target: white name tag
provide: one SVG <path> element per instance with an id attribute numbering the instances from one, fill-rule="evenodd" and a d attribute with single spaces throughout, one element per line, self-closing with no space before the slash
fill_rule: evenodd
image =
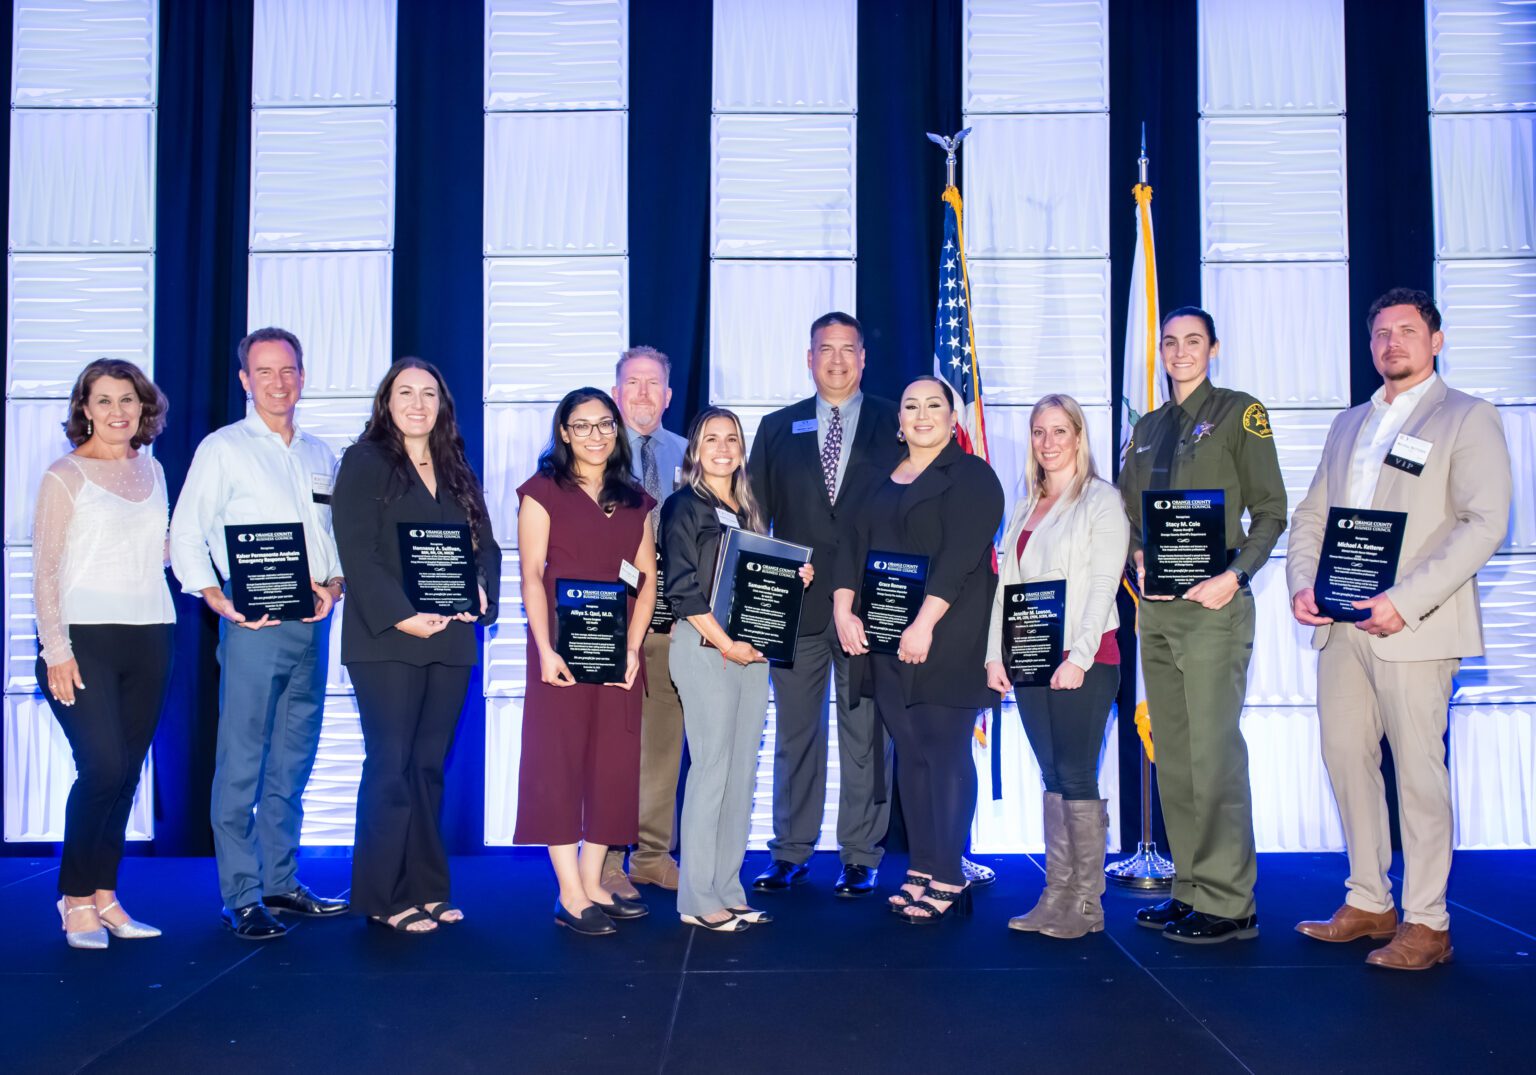
<path id="1" fill-rule="evenodd" d="M 808 432 L 815 432 L 818 427 L 818 420 L 813 418 L 797 421 L 792 424 L 792 434 L 800 434 Z"/>
<path id="2" fill-rule="evenodd" d="M 737 515 L 722 508 L 716 508 L 716 514 L 717 518 L 720 523 L 725 526 L 735 528 L 740 528 L 739 520 Z"/>
<path id="3" fill-rule="evenodd" d="M 619 572 L 621 580 L 631 587 L 638 589 L 640 585 L 640 573 L 636 567 L 626 559 L 621 561 Z"/>
<path id="4" fill-rule="evenodd" d="M 1415 463 L 1421 466 L 1426 463 L 1432 447 L 1432 443 L 1406 434 L 1399 434 L 1392 447 L 1391 454 L 1409 462 Z"/>
<path id="5" fill-rule="evenodd" d="M 679 488 L 681 488 L 682 482 L 682 470 L 680 466 L 674 468 L 674 474 L 673 485 L 674 491 Z"/>
<path id="6" fill-rule="evenodd" d="M 314 494 L 329 496 L 333 491 L 333 478 L 328 474 L 312 474 L 312 490 Z"/>

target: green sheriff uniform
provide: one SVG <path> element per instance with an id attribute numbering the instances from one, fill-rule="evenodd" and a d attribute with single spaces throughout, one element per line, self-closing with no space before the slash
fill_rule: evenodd
<path id="1" fill-rule="evenodd" d="M 1190 600 L 1139 602 L 1140 654 L 1155 747 L 1161 805 L 1176 872 L 1172 896 L 1206 914 L 1237 919 L 1253 914 L 1256 866 L 1247 752 L 1239 727 L 1255 625 L 1254 599 L 1246 580 L 1262 569 L 1287 523 L 1287 501 L 1267 410 L 1251 396 L 1203 382 L 1180 404 L 1169 401 L 1137 422 L 1118 481 L 1131 524 L 1133 552 L 1142 546 L 1142 491 L 1149 489 L 1224 489 L 1229 566 L 1245 582 L 1226 606 L 1214 612 Z M 1246 510 L 1252 523 L 1245 535 L 1242 517 Z"/>

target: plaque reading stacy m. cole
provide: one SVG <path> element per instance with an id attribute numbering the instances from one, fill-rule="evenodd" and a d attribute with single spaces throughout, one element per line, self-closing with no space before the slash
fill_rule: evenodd
<path id="1" fill-rule="evenodd" d="M 477 568 L 469 528 L 466 524 L 438 523 L 399 523 L 398 529 L 404 588 L 411 605 L 417 612 L 450 616 L 463 612 L 479 613 Z"/>
<path id="2" fill-rule="evenodd" d="M 1143 546 L 1145 575 L 1144 592 L 1152 596 L 1179 596 L 1197 583 L 1227 569 L 1224 491 L 1219 489 L 1189 489 L 1185 490 L 1147 490 L 1142 493 Z"/>
<path id="3" fill-rule="evenodd" d="M 894 553 L 872 550 L 867 555 L 860 600 L 860 611 L 869 648 L 872 652 L 894 654 L 898 651 L 900 637 L 918 613 L 924 598 L 929 559 L 925 556 Z"/>
<path id="4" fill-rule="evenodd" d="M 1352 603 L 1380 595 L 1395 583 L 1407 515 L 1401 512 L 1330 507 L 1327 519 L 1314 590 L 1314 599 L 1322 614 L 1340 622 L 1358 622 L 1369 618 L 1369 611 L 1354 608 Z"/>
<path id="5" fill-rule="evenodd" d="M 248 620 L 258 620 L 265 616 L 278 620 L 299 620 L 316 615 L 303 526 L 297 523 L 244 526 L 231 525 L 225 527 L 232 601 L 237 611 Z"/>
<path id="6" fill-rule="evenodd" d="M 627 610 L 627 589 L 624 583 L 558 579 L 555 584 L 557 629 L 556 651 L 565 662 L 576 682 L 597 684 L 622 682 L 626 671 Z"/>
<path id="7" fill-rule="evenodd" d="M 1010 585 L 1003 589 L 1003 660 L 1012 682 L 1017 686 L 1043 687 L 1049 685 L 1052 675 L 1063 659 L 1066 585 L 1065 579 Z"/>
<path id="8" fill-rule="evenodd" d="M 724 530 L 719 547 L 710 603 L 713 616 L 732 639 L 750 643 L 772 663 L 791 663 L 795 655 L 804 588 L 797 571 L 810 560 L 811 548 L 730 526 Z"/>

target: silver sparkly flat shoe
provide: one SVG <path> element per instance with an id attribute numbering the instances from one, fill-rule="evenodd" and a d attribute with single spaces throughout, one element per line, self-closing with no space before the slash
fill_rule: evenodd
<path id="1" fill-rule="evenodd" d="M 162 936 L 162 931 L 156 927 L 140 922 L 128 916 L 125 922 L 115 925 L 104 917 L 105 913 L 114 908 L 121 908 L 120 903 L 116 899 L 105 907 L 98 909 L 98 915 L 103 926 L 114 937 L 120 939 L 144 939 Z"/>
<path id="2" fill-rule="evenodd" d="M 89 903 L 66 908 L 65 900 L 61 897 L 56 905 L 61 917 L 61 927 L 65 932 L 68 945 L 73 948 L 84 949 L 106 949 L 109 943 L 107 930 L 102 928 L 94 930 L 70 932 L 67 928 L 67 916 L 78 911 L 95 910 L 94 905 Z"/>

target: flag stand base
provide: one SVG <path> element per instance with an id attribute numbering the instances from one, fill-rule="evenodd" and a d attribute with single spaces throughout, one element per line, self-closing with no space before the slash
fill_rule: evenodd
<path id="1" fill-rule="evenodd" d="M 1171 888 L 1175 871 L 1173 864 L 1158 853 L 1156 842 L 1140 841 L 1134 855 L 1106 865 L 1104 872 L 1108 881 L 1119 886 L 1144 890 L 1165 890 Z"/>

